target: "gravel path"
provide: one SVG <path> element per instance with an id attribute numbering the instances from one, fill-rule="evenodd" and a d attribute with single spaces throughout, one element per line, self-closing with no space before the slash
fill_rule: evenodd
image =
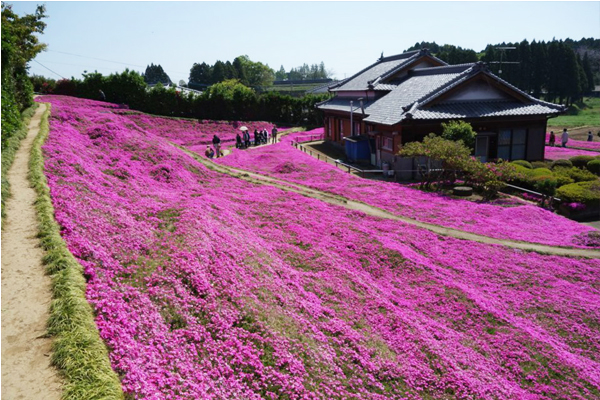
<path id="1" fill-rule="evenodd" d="M 34 203 L 36 195 L 27 178 L 29 156 L 33 141 L 38 134 L 42 115 L 46 109 L 46 105 L 40 104 L 29 125 L 28 135 L 22 142 L 8 175 L 11 186 L 12 197 L 6 202 L 6 214 L 2 234 L 1 287 L 1 328 L 2 380 L 1 387 L 2 399 L 8 400 L 19 399 L 46 400 L 61 399 L 61 381 L 55 368 L 50 365 L 51 339 L 45 337 L 51 299 L 51 280 L 45 273 L 45 269 L 41 261 L 44 253 L 36 236 L 38 232 L 38 223 Z"/>

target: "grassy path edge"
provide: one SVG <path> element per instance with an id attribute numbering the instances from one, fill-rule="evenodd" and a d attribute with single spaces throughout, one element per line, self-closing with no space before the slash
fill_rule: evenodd
<path id="1" fill-rule="evenodd" d="M 8 173 L 14 161 L 16 153 L 20 146 L 23 139 L 27 136 L 29 124 L 39 104 L 35 103 L 22 113 L 22 125 L 8 141 L 6 148 L 2 151 L 1 174 L 2 178 L 1 199 L 1 214 L 2 222 L 4 222 L 5 214 L 5 203 L 11 197 L 10 187 L 10 183 L 7 178 Z"/>
<path id="2" fill-rule="evenodd" d="M 86 281 L 83 275 L 83 268 L 69 251 L 60 234 L 60 229 L 54 218 L 54 210 L 50 196 L 50 192 L 44 172 L 44 160 L 41 148 L 49 135 L 49 124 L 50 104 L 42 103 L 47 108 L 43 115 L 39 133 L 34 141 L 29 162 L 29 178 L 37 196 L 35 205 L 39 223 L 39 237 L 45 253 L 43 261 L 46 267 L 46 271 L 52 278 L 52 300 L 48 325 L 48 334 L 53 337 L 52 363 L 59 369 L 66 381 L 62 398 L 87 400 L 100 399 L 124 399 L 120 381 L 117 375 L 112 369 L 108 356 L 108 351 L 100 336 L 94 321 L 94 311 L 85 298 Z"/>

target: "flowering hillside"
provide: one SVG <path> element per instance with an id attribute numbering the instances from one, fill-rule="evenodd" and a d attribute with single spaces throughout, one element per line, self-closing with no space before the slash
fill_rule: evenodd
<path id="1" fill-rule="evenodd" d="M 555 147 L 545 146 L 545 159 L 549 160 L 568 159 L 572 157 L 583 155 L 594 156 L 600 156 L 600 152 L 598 151 L 586 150 L 576 149 L 569 147 L 564 148 L 562 147 Z"/>
<path id="2" fill-rule="evenodd" d="M 122 378 L 123 390 L 133 399 L 557 399 L 593 399 L 600 395 L 600 261 L 548 256 L 448 238 L 398 222 L 379 219 L 271 187 L 257 185 L 209 170 L 147 128 L 143 129 L 101 102 L 52 97 L 52 113 L 49 137 L 44 147 L 48 180 L 63 238 L 86 271 L 88 299 L 96 311 L 98 328 L 109 349 L 112 366 Z"/>
<path id="3" fill-rule="evenodd" d="M 567 144 L 570 147 L 582 148 L 591 150 L 600 151 L 600 142 L 596 135 L 592 139 L 596 141 L 578 140 L 570 138 Z M 561 132 L 556 137 L 555 142 L 558 147 L 561 143 Z M 546 143 L 549 143 L 550 134 L 546 132 Z"/>
<path id="4" fill-rule="evenodd" d="M 405 217 L 501 239 L 508 239 L 562 246 L 578 246 L 580 235 L 595 229 L 575 222 L 533 205 L 497 205 L 453 199 L 439 194 L 429 193 L 394 183 L 366 180 L 347 173 L 333 166 L 297 150 L 288 143 L 295 138 L 284 137 L 283 141 L 278 144 L 249 151 L 235 151 L 227 157 L 219 159 L 219 163 L 272 176 L 370 204 Z M 314 134 L 319 134 L 320 130 L 313 132 L 293 134 L 300 138 Z"/>

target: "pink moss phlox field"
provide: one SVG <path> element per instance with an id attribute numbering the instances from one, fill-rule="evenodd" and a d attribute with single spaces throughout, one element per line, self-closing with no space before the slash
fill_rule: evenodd
<path id="1" fill-rule="evenodd" d="M 256 185 L 209 170 L 159 136 L 130 122 L 126 115 L 114 114 L 106 103 L 62 97 L 43 97 L 40 101 L 52 101 L 49 138 L 44 146 L 45 166 L 57 220 L 69 248 L 85 268 L 88 299 L 95 309 L 97 326 L 108 347 L 110 359 L 130 399 L 592 399 L 600 396 L 600 261 L 548 256 L 442 237 L 406 224 L 375 218 L 267 186 Z"/>
<path id="2" fill-rule="evenodd" d="M 572 157 L 583 155 L 594 156 L 600 156 L 600 152 L 576 149 L 569 147 L 570 141 L 566 148 L 555 146 L 556 147 L 546 146 L 545 149 L 545 159 L 549 160 L 568 159 Z"/>
<path id="3" fill-rule="evenodd" d="M 212 144 L 213 135 L 217 135 L 221 140 L 222 146 L 235 146 L 236 134 L 242 134 L 239 128 L 243 126 L 247 127 L 253 140 L 254 130 L 258 130 L 267 129 L 270 133 L 274 125 L 270 122 L 258 121 L 222 121 L 178 119 L 160 117 L 133 111 L 120 112 L 130 121 L 134 123 L 144 130 L 148 130 L 174 143 L 200 153 L 204 152 L 206 146 Z"/>
<path id="4" fill-rule="evenodd" d="M 583 247 L 580 241 L 574 240 L 575 236 L 594 229 L 550 212 L 534 205 L 507 206 L 503 204 L 478 203 L 457 199 L 433 193 L 426 193 L 410 187 L 390 182 L 370 181 L 347 173 L 330 164 L 318 160 L 294 148 L 289 143 L 294 140 L 295 135 L 302 137 L 312 132 L 298 133 L 284 137 L 281 143 L 249 151 L 234 151 L 231 155 L 220 159 L 219 163 L 268 175 L 360 201 L 376 206 L 396 214 L 439 225 L 502 239 L 508 239 L 553 245 Z"/>
<path id="5" fill-rule="evenodd" d="M 593 150 L 600 152 L 600 138 L 595 134 L 593 138 L 594 141 L 590 142 L 585 140 L 577 140 L 570 138 L 567 144 L 570 147 L 581 148 Z M 555 145 L 560 147 L 561 143 L 561 136 L 560 138 L 561 132 L 556 137 Z M 546 143 L 549 143 L 549 138 L 550 134 L 548 132 L 546 135 Z"/>

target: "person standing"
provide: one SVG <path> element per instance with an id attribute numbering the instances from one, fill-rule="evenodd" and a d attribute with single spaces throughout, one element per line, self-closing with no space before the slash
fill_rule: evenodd
<path id="1" fill-rule="evenodd" d="M 569 136 L 566 128 L 564 128 L 563 131 L 561 139 L 562 145 L 562 147 L 566 147 L 567 141 L 568 143 Z"/>
<path id="2" fill-rule="evenodd" d="M 242 147 L 242 139 L 239 134 L 238 132 L 236 135 L 236 147 L 237 149 L 241 149 Z"/>
<path id="3" fill-rule="evenodd" d="M 250 147 L 250 135 L 248 130 L 245 130 L 243 135 L 244 141 L 244 148 L 246 148 Z"/>
<path id="4" fill-rule="evenodd" d="M 215 134 L 213 137 L 212 141 L 215 152 L 217 158 L 219 158 L 221 154 L 220 149 L 220 145 L 221 141 L 219 137 Z"/>
<path id="5" fill-rule="evenodd" d="M 588 134 L 587 140 L 588 142 L 592 142 L 593 140 L 593 135 L 591 131 L 589 131 Z"/>
<path id="6" fill-rule="evenodd" d="M 555 144 L 556 137 L 553 131 L 551 131 L 550 134 L 549 141 L 549 145 L 554 148 Z"/>
<path id="7" fill-rule="evenodd" d="M 273 143 L 277 143 L 277 136 L 278 132 L 276 126 L 274 126 L 272 130 L 272 139 Z"/>
<path id="8" fill-rule="evenodd" d="M 270 144 L 270 135 L 269 131 L 265 128 L 263 130 L 266 140 L 267 145 L 269 142 Z"/>
<path id="9" fill-rule="evenodd" d="M 99 96 L 101 101 L 106 101 L 106 97 L 103 91 L 99 89 Z"/>

